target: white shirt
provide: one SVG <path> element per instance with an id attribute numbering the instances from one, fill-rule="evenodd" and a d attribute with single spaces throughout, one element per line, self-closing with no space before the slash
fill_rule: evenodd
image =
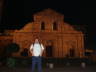
<path id="1" fill-rule="evenodd" d="M 38 43 L 34 43 L 34 45 L 32 44 L 30 48 L 30 50 L 33 56 L 40 56 L 42 52 L 44 49 L 43 45 Z"/>

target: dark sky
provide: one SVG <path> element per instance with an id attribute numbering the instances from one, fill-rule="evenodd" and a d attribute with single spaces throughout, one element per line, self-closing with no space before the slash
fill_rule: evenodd
<path id="1" fill-rule="evenodd" d="M 79 25 L 85 25 L 88 27 L 86 28 L 89 40 L 89 41 L 93 40 L 94 42 L 95 40 L 94 45 L 96 41 L 95 24 L 94 20 L 92 16 L 94 16 L 94 9 L 91 9 L 95 6 L 91 5 L 91 3 L 87 1 L 88 2 L 84 1 L 86 2 L 79 0 L 5 0 L 3 9 L 2 22 L 0 25 L 0 29 L 14 29 L 23 27 L 25 24 L 31 21 L 32 21 L 32 14 L 36 13 L 37 12 L 47 8 L 51 8 L 55 10 L 60 13 L 64 14 L 65 18 L 65 21 L 70 23 L 71 24 L 76 25 L 74 24 Z"/>
<path id="2" fill-rule="evenodd" d="M 19 0 L 5 0 L 3 9 L 2 22 L 1 27 L 4 26 L 6 27 L 4 28 L 15 28 L 23 26 L 23 25 L 32 20 L 32 15 L 36 12 L 40 11 L 47 8 L 51 8 L 55 10 L 60 13 L 64 14 L 65 18 L 65 21 L 69 22 L 70 24 L 85 25 L 90 25 L 91 22 L 91 25 L 94 25 L 94 23 L 92 23 L 93 21 L 91 17 L 93 13 L 91 9 L 93 8 L 91 8 L 92 4 L 91 6 L 86 2 L 79 0 L 21 0 L 23 1 Z M 91 13 L 89 12 L 90 10 L 91 12 Z"/>
<path id="3" fill-rule="evenodd" d="M 87 24 L 86 20 L 85 23 L 83 19 L 81 21 L 82 13 L 81 4 L 80 0 L 76 1 L 78 0 L 64 0 L 66 1 L 62 0 L 21 0 L 23 1 L 19 0 L 5 0 L 3 14 L 3 21 L 2 19 L 3 23 L 1 23 L 5 26 L 7 27 L 5 28 L 14 28 L 21 27 L 27 23 L 28 22 L 32 20 L 32 14 L 34 14 L 34 13 L 42 10 L 47 8 L 51 8 L 55 10 L 60 13 L 64 14 L 65 18 L 65 21 L 70 22 L 72 24 L 85 24 L 83 25 Z M 83 17 L 84 19 L 84 16 Z"/>

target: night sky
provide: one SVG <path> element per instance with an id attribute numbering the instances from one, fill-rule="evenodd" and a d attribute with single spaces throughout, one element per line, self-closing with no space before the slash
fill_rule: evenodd
<path id="1" fill-rule="evenodd" d="M 65 20 L 64 18 L 65 22 L 67 22 L 73 25 L 82 25 L 86 26 L 87 33 L 86 31 L 86 33 L 89 41 L 89 45 L 91 42 L 91 46 L 94 46 L 95 49 L 96 35 L 95 31 L 96 27 L 95 29 L 95 23 L 93 17 L 95 12 L 93 10 L 95 9 L 91 9 L 95 6 L 91 7 L 93 6 L 91 4 L 90 6 L 88 1 L 86 2 L 79 0 L 5 0 L 3 9 L 2 22 L 0 25 L 0 29 L 19 29 L 25 25 L 27 23 L 31 21 L 32 21 L 32 15 L 37 12 L 42 11 L 44 9 L 50 8 L 55 10 L 60 13 L 64 14 L 65 18 Z"/>
<path id="2" fill-rule="evenodd" d="M 24 26 L 26 23 L 32 21 L 32 15 L 37 12 L 42 11 L 44 9 L 51 8 L 55 10 L 60 13 L 64 14 L 65 18 L 65 21 L 70 22 L 70 24 L 78 24 L 76 25 L 81 24 L 88 24 L 86 23 L 82 23 L 83 19 L 81 20 L 82 15 L 81 15 L 82 13 L 81 8 L 81 4 L 80 0 L 76 1 L 68 0 L 70 1 L 66 0 L 67 1 L 61 0 L 56 1 L 58 0 L 21 0 L 23 1 L 17 0 L 5 0 L 3 14 L 3 25 L 7 27 L 5 28 L 14 28 L 12 29 Z"/>

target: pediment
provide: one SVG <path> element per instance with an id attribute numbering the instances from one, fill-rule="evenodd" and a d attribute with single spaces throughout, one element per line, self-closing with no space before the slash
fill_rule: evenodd
<path id="1" fill-rule="evenodd" d="M 41 16 L 39 15 L 44 16 L 51 16 L 49 15 L 54 16 L 63 16 L 63 14 L 59 13 L 56 11 L 52 9 L 48 8 L 49 9 L 45 9 L 41 11 L 34 14 L 35 15 L 37 15 Z"/>

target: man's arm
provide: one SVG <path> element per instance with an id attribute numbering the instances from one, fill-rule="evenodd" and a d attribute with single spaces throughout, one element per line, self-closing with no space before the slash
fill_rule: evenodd
<path id="1" fill-rule="evenodd" d="M 33 56 L 33 43 L 30 47 L 30 52 Z"/>
<path id="2" fill-rule="evenodd" d="M 41 43 L 41 52 L 40 56 L 42 56 L 44 49 L 44 47 Z"/>

